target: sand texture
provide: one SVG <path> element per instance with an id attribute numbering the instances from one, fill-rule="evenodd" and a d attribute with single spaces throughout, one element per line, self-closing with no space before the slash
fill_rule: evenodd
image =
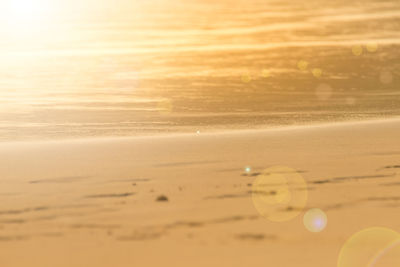
<path id="1" fill-rule="evenodd" d="M 339 252 L 345 241 L 356 232 L 369 227 L 381 226 L 400 231 L 400 145 L 399 141 L 400 119 L 377 121 L 333 124 L 317 126 L 215 133 L 185 134 L 170 136 L 125 138 L 121 139 L 90 139 L 70 141 L 1 143 L 0 150 L 0 266 L 9 267 L 35 266 L 39 267 L 172 266 L 279 266 L 330 267 L 336 266 Z M 295 190 L 307 190 L 308 196 L 305 206 L 288 206 L 286 213 L 300 208 L 298 216 L 285 222 L 273 222 L 260 215 L 252 201 L 253 183 L 266 169 L 276 165 L 289 167 L 306 181 L 306 187 L 293 190 L 292 196 L 300 193 Z M 312 234 L 303 225 L 303 214 L 311 208 L 319 208 L 326 213 L 328 220 L 326 230 Z"/>

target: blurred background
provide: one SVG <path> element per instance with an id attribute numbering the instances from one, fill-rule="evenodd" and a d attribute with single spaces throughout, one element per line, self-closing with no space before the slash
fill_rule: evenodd
<path id="1" fill-rule="evenodd" d="M 400 2 L 396 0 L 331 1 L 323 0 L 296 1 L 250 0 L 119 0 L 85 1 L 41 0 L 9 0 L 0 3 L 0 140 L 20 140 L 141 135 L 182 132 L 213 131 L 223 129 L 242 129 L 386 117 L 400 115 L 400 91 L 398 87 L 400 29 Z"/>

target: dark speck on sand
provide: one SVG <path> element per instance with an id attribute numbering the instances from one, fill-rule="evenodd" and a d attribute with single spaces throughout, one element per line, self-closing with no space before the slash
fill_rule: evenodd
<path id="1" fill-rule="evenodd" d="M 161 195 L 157 197 L 156 201 L 162 202 L 166 202 L 169 201 L 168 197 L 164 195 Z"/>

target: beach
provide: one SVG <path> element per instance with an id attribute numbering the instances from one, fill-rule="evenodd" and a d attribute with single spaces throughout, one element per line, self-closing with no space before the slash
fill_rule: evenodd
<path id="1" fill-rule="evenodd" d="M 272 129 L 229 131 L 118 138 L 94 138 L 52 141 L 2 142 L 0 148 L 0 265 L 9 267 L 36 266 L 46 267 L 81 266 L 305 266 L 336 266 L 340 250 L 351 235 L 365 228 L 380 226 L 400 231 L 399 161 L 400 147 L 398 140 L 400 119 L 393 119 L 320 124 L 308 126 L 279 127 Z M 292 219 L 281 222 L 272 221 L 258 212 L 252 199 L 254 181 L 266 170 L 274 166 L 292 169 L 305 180 L 308 197 L 305 205 L 289 207 L 288 213 L 299 207 L 298 214 Z M 316 234 L 307 230 L 303 222 L 304 212 L 316 207 L 327 215 L 326 228 Z M 295 191 L 288 192 L 294 196 L 299 193 Z"/>
<path id="2" fill-rule="evenodd" d="M 0 6 L 0 267 L 157 267 L 161 266 L 262 267 L 400 267 L 400 87 L 400 0 L 217 0 L 2 0 Z"/>
<path id="3" fill-rule="evenodd" d="M 37 14 L 18 22 L 14 17 L 27 15 L 17 8 L 0 15 L 1 50 L 0 79 L 0 141 L 55 140 L 78 138 L 156 135 L 170 133 L 187 133 L 242 129 L 260 129 L 278 126 L 388 118 L 399 115 L 400 95 L 398 89 L 399 28 L 400 6 L 398 0 L 332 1 L 325 0 L 293 1 L 258 0 L 210 1 L 191 0 L 103 1 L 99 5 L 90 0 L 60 0 L 52 14 L 36 19 Z M 53 2 L 46 0 L 34 0 L 38 2 Z M 48 10 L 51 4 L 42 4 Z"/>

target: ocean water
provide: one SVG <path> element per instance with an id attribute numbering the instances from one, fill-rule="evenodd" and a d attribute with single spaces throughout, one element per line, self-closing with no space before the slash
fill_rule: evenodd
<path id="1" fill-rule="evenodd" d="M 400 90 L 399 85 L 400 63 L 400 2 L 396 0 L 331 1 L 319 0 L 302 1 L 242 0 L 210 0 L 88 1 L 75 2 L 67 6 L 60 0 L 59 9 L 39 18 L 20 20 L 11 16 L 0 18 L 0 140 L 21 140 L 142 135 L 181 132 L 204 132 L 222 129 L 246 129 L 298 124 L 391 117 L 400 115 Z"/>

